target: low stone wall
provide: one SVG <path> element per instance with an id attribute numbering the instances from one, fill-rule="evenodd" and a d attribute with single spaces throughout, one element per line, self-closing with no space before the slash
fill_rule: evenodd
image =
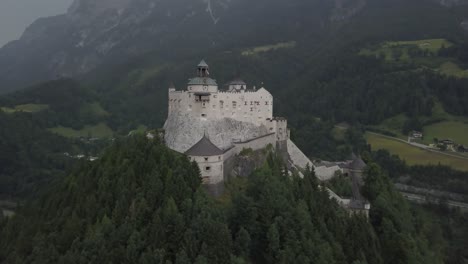
<path id="1" fill-rule="evenodd" d="M 237 155 L 238 154 L 244 149 L 251 149 L 254 151 L 259 150 L 265 148 L 269 145 L 271 144 L 275 149 L 276 145 L 276 135 L 275 133 L 271 133 L 266 135 L 258 137 L 254 139 L 249 140 L 242 142 L 234 143 L 235 147 L 235 151 Z"/>
<path id="2" fill-rule="evenodd" d="M 339 171 L 343 172 L 343 170 L 338 166 L 327 167 L 325 166 L 321 166 L 319 167 L 315 167 L 315 172 L 318 178 L 322 181 L 326 181 L 330 180 L 334 177 L 336 172 Z"/>
<path id="3" fill-rule="evenodd" d="M 293 164 L 297 167 L 301 169 L 305 169 L 307 165 L 314 168 L 317 178 L 322 181 L 328 181 L 334 177 L 336 171 L 343 171 L 339 166 L 333 166 L 329 167 L 323 166 L 316 167 L 304 153 L 289 139 L 287 142 L 287 149 L 291 160 Z"/>
<path id="4" fill-rule="evenodd" d="M 307 156 L 296 146 L 292 140 L 288 139 L 287 142 L 287 147 L 288 153 L 293 164 L 301 169 L 305 169 L 308 164 L 312 169 L 313 165 L 313 164 Z"/>

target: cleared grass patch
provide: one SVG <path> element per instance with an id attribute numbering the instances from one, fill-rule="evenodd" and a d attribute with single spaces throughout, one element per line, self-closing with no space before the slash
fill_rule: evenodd
<path id="1" fill-rule="evenodd" d="M 241 53 L 244 56 L 250 56 L 265 52 L 272 51 L 280 49 L 290 48 L 294 48 L 296 46 L 296 42 L 295 41 L 291 41 L 289 42 L 284 42 L 270 45 L 260 46 L 249 49 L 246 50 Z"/>
<path id="2" fill-rule="evenodd" d="M 445 47 L 453 46 L 454 44 L 445 39 L 424 39 L 426 40 L 406 41 L 385 42 L 370 48 L 361 49 L 358 55 L 368 56 L 372 56 L 384 59 L 386 62 L 395 63 L 413 63 L 421 68 L 428 67 L 442 74 L 462 78 L 468 78 L 468 70 L 462 69 L 454 58 L 442 57 L 437 56 L 439 50 Z M 421 50 L 423 53 L 414 51 Z"/>
<path id="3" fill-rule="evenodd" d="M 466 159 L 453 157 L 425 150 L 394 140 L 373 134 L 367 133 L 365 136 L 367 141 L 371 146 L 373 150 L 384 149 L 388 150 L 391 153 L 397 155 L 401 158 L 405 160 L 409 165 L 426 165 L 430 164 L 434 165 L 441 164 L 453 167 L 452 168 L 464 171 L 468 171 L 468 160 Z"/>
<path id="4" fill-rule="evenodd" d="M 53 128 L 51 128 L 48 130 L 64 137 L 73 138 L 86 137 L 105 138 L 112 137 L 113 135 L 113 131 L 104 123 L 100 123 L 94 126 L 86 126 L 82 129 L 80 130 L 76 130 L 71 128 L 60 126 Z"/>
<path id="5" fill-rule="evenodd" d="M 406 46 L 407 45 L 412 46 L 416 46 L 420 49 L 428 51 L 434 53 L 438 52 L 441 48 L 445 47 L 445 48 L 449 47 L 453 45 L 452 43 L 445 39 L 439 39 L 428 39 L 412 41 L 405 41 L 385 42 L 384 47 Z"/>
<path id="6" fill-rule="evenodd" d="M 451 62 L 449 61 L 442 64 L 438 69 L 439 72 L 446 75 L 461 78 L 468 78 L 468 70 L 461 69 L 458 65 L 453 62 Z"/>
<path id="7" fill-rule="evenodd" d="M 38 112 L 43 111 L 49 108 L 49 105 L 43 104 L 24 104 L 22 105 L 18 105 L 13 108 L 3 107 L 1 107 L 1 110 L 7 113 L 24 112 L 30 113 L 34 113 Z"/>
<path id="8" fill-rule="evenodd" d="M 434 124 L 424 127 L 424 143 L 428 144 L 433 142 L 433 138 L 444 139 L 450 139 L 454 140 L 458 144 L 468 145 L 468 123 L 466 123 L 455 121 L 447 121 L 443 122 Z"/>
<path id="9" fill-rule="evenodd" d="M 148 129 L 148 127 L 144 125 L 139 125 L 137 128 L 129 132 L 129 135 L 138 134 L 144 134 Z"/>
<path id="10" fill-rule="evenodd" d="M 87 104 L 83 106 L 80 110 L 81 114 L 86 115 L 96 116 L 101 117 L 106 117 L 110 115 L 110 113 L 105 110 L 98 102 L 94 102 L 94 103 Z"/>
<path id="11" fill-rule="evenodd" d="M 380 130 L 387 131 L 392 133 L 403 139 L 407 137 L 406 136 L 402 134 L 402 130 L 406 121 L 409 119 L 405 114 L 401 114 L 387 119 L 383 121 L 380 125 L 374 127 Z"/>
<path id="12" fill-rule="evenodd" d="M 332 129 L 332 135 L 335 140 L 340 141 L 344 140 L 345 138 L 346 130 L 348 129 L 340 127 L 336 127 Z"/>

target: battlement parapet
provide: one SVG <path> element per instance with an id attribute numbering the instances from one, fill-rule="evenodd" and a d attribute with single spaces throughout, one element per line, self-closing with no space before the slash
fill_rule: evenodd
<path id="1" fill-rule="evenodd" d="M 273 118 L 268 118 L 265 120 L 272 122 L 287 122 L 287 119 L 282 117 L 275 117 Z"/>

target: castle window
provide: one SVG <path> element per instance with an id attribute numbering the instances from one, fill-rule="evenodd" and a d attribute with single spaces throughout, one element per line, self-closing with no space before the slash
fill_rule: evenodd
<path id="1" fill-rule="evenodd" d="M 266 100 L 265 105 L 269 105 L 268 100 L 267 102 Z"/>
<path id="2" fill-rule="evenodd" d="M 217 98 L 217 95 L 213 95 L 213 98 Z"/>
<path id="3" fill-rule="evenodd" d="M 237 102 L 235 101 L 232 102 L 232 107 L 235 108 L 237 107 Z"/>
<path id="4" fill-rule="evenodd" d="M 245 101 L 245 106 L 247 106 L 247 101 Z"/>
<path id="5" fill-rule="evenodd" d="M 207 161 L 208 161 L 208 157 L 205 157 L 204 160 Z"/>
<path id="6" fill-rule="evenodd" d="M 224 106 L 224 101 L 220 101 L 220 108 L 222 109 Z"/>
<path id="7" fill-rule="evenodd" d="M 208 166 L 206 167 L 205 168 L 206 171 L 210 171 L 211 169 L 212 168 Z"/>
<path id="8" fill-rule="evenodd" d="M 250 105 L 252 106 L 253 105 L 253 101 L 250 101 Z"/>
<path id="9" fill-rule="evenodd" d="M 253 112 L 253 108 L 250 108 L 250 111 Z"/>
<path id="10" fill-rule="evenodd" d="M 221 160 L 221 156 L 219 156 L 218 158 L 219 162 Z"/>
<path id="11" fill-rule="evenodd" d="M 204 114 L 201 114 L 202 117 L 206 117 L 208 115 Z"/>

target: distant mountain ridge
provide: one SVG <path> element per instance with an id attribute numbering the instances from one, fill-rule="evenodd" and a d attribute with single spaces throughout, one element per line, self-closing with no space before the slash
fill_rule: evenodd
<path id="1" fill-rule="evenodd" d="M 220 49 L 224 50 L 292 40 L 309 36 L 314 41 L 320 42 L 321 35 L 330 34 L 337 28 L 333 24 L 345 24 L 367 6 L 373 2 L 365 0 L 290 0 L 258 0 L 253 2 L 244 0 L 75 0 L 66 14 L 39 19 L 26 29 L 21 38 L 6 45 L 0 51 L 0 93 L 19 89 L 37 82 L 64 77 L 78 77 L 97 68 L 104 68 L 123 63 L 134 57 L 150 52 L 159 56 L 162 61 L 171 61 L 195 55 L 201 57 Z M 421 0 L 421 2 L 434 1 L 441 5 L 450 6 L 468 3 L 468 0 Z M 466 27 L 466 22 L 459 21 L 459 25 Z M 385 0 L 378 0 L 374 2 L 392 2 Z"/>
<path id="2" fill-rule="evenodd" d="M 162 57 L 173 57 L 200 52 L 225 45 L 234 45 L 240 41 L 254 42 L 250 40 L 260 36 L 266 38 L 279 38 L 289 34 L 303 34 L 306 30 L 312 32 L 323 30 L 330 21 L 343 21 L 356 14 L 365 4 L 367 0 L 316 0 L 312 1 L 298 0 L 291 1 L 275 0 L 271 1 L 261 0 L 253 2 L 245 0 L 157 0 L 75 0 L 66 14 L 39 19 L 26 29 L 21 38 L 8 44 L 0 50 L 0 92 L 17 89 L 36 82 L 63 77 L 74 77 L 87 73 L 104 63 L 111 65 L 150 51 L 159 51 Z M 292 33 L 287 27 L 294 27 L 298 30 Z"/>

